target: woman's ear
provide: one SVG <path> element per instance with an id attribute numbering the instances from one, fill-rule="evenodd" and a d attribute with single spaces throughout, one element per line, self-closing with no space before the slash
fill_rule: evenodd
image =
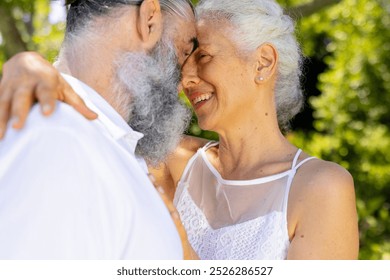
<path id="1" fill-rule="evenodd" d="M 163 22 L 160 4 L 158 0 L 146 0 L 141 3 L 139 10 L 139 14 L 137 20 L 137 29 L 141 39 L 142 44 L 145 49 L 152 49 L 160 39 L 162 35 L 163 26 Z"/>
<path id="2" fill-rule="evenodd" d="M 273 77 L 276 71 L 278 59 L 278 54 L 275 47 L 272 44 L 266 43 L 260 46 L 259 46 L 257 50 L 256 51 L 256 56 L 257 60 L 256 65 L 256 70 L 255 79 L 256 83 L 262 83 L 268 80 Z"/>

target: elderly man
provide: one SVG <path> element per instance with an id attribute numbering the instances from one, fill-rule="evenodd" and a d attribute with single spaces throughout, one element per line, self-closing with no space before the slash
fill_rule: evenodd
<path id="1" fill-rule="evenodd" d="M 142 1 L 126 0 L 75 0 L 69 8 L 66 35 L 56 66 L 64 73 L 65 79 L 91 109 L 98 113 L 98 118 L 92 122 L 86 120 L 68 106 L 61 103 L 51 119 L 43 118 L 36 107 L 26 124 L 26 129 L 20 132 L 10 131 L 0 143 L 0 259 L 180 259 L 183 255 L 180 239 L 168 211 L 148 178 L 144 159 L 152 163 L 161 160 L 176 145 L 188 119 L 188 111 L 177 101 L 177 86 L 180 75 L 180 64 L 193 49 L 195 40 L 194 15 L 190 2 L 186 0 L 146 0 Z M 170 34 L 181 34 L 180 38 Z"/>

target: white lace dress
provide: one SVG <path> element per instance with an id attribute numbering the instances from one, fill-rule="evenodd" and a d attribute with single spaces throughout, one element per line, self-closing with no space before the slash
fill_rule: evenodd
<path id="1" fill-rule="evenodd" d="M 174 202 L 177 208 L 191 244 L 201 259 L 215 259 L 219 260 L 230 259 L 266 259 L 271 260 L 286 259 L 290 242 L 287 227 L 287 205 L 290 186 L 298 167 L 311 158 L 306 159 L 296 164 L 301 150 L 296 153 L 291 169 L 281 173 L 261 178 L 250 180 L 224 180 L 218 172 L 211 164 L 206 155 L 206 149 L 219 143 L 209 143 L 198 151 L 191 159 L 187 165 L 180 181 L 175 195 Z"/>

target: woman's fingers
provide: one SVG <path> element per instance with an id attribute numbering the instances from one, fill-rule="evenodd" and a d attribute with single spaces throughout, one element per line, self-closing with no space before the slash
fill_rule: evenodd
<path id="1" fill-rule="evenodd" d="M 0 138 L 1 140 L 4 136 L 9 118 L 10 110 L 10 103 L 11 93 L 7 91 L 4 87 L 2 83 L 0 85 Z"/>
<path id="2" fill-rule="evenodd" d="M 23 127 L 30 109 L 33 103 L 33 96 L 31 93 L 31 88 L 27 86 L 21 86 L 14 91 L 10 100 L 11 104 L 10 103 L 11 111 L 11 120 L 12 127 L 16 129 L 20 129 Z"/>
<path id="3" fill-rule="evenodd" d="M 24 124 L 30 110 L 36 97 L 35 94 L 39 84 L 42 83 L 49 84 L 49 91 L 53 89 L 53 84 L 52 80 L 55 75 L 47 75 L 47 68 L 53 67 L 39 55 L 31 52 L 18 53 L 3 65 L 3 76 L 0 85 L 0 138 L 4 136 L 7 125 L 11 118 L 13 128 L 20 129 Z"/>
<path id="4" fill-rule="evenodd" d="M 40 83 L 36 86 L 34 94 L 36 98 L 40 105 L 41 111 L 43 115 L 47 116 L 51 115 L 54 111 L 56 106 L 56 102 L 59 95 L 59 92 L 58 85 L 53 85 L 41 83 Z"/>
<path id="5" fill-rule="evenodd" d="M 88 108 L 83 101 L 73 90 L 58 71 L 48 62 L 37 53 L 30 52 L 18 53 L 3 65 L 3 76 L 0 82 L 0 140 L 4 135 L 7 127 L 7 123 L 12 119 L 12 127 L 18 129 L 23 127 L 29 112 L 35 101 L 39 102 L 43 115 L 48 116 L 54 112 L 57 100 L 65 102 L 72 106 L 87 119 L 92 120 L 97 118 L 97 114 Z"/>
<path id="6" fill-rule="evenodd" d="M 69 84 L 61 77 L 62 81 L 60 82 L 62 83 L 63 101 L 68 104 L 72 106 L 72 107 L 86 118 L 90 120 L 95 120 L 98 116 L 95 112 L 88 108 L 85 103 L 80 97 L 80 96 L 76 94 Z"/>

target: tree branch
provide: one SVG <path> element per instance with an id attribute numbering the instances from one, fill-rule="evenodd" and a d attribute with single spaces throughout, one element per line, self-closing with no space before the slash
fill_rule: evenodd
<path id="1" fill-rule="evenodd" d="M 336 4 L 342 1 L 340 0 L 315 0 L 311 2 L 310 3 L 301 5 L 294 7 L 288 9 L 287 12 L 292 18 L 297 19 L 304 17 L 307 17 L 322 10 L 323 9 L 335 4 Z"/>
<path id="2" fill-rule="evenodd" d="M 21 35 L 16 25 L 16 21 L 12 15 L 12 11 L 3 6 L 2 6 L 0 10 L 0 31 L 2 35 L 4 43 L 4 48 L 5 54 L 7 59 L 19 52 L 27 50 L 27 44 L 23 40 Z"/>

